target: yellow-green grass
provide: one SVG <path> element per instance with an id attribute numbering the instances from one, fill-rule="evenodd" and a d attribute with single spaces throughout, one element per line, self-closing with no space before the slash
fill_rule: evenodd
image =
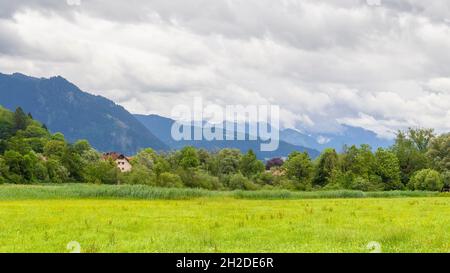
<path id="1" fill-rule="evenodd" d="M 450 198 L 440 197 L 407 198 L 283 200 L 246 200 L 220 196 L 216 197 L 204 197 L 187 200 L 55 199 L 0 200 L 0 252 L 68 252 L 66 246 L 72 240 L 80 243 L 82 252 L 369 252 L 366 246 L 371 241 L 380 242 L 383 252 L 450 252 Z"/>

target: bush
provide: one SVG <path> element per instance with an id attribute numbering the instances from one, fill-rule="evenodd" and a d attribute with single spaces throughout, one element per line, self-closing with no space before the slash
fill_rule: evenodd
<path id="1" fill-rule="evenodd" d="M 139 166 L 133 166 L 132 170 L 130 172 L 120 173 L 119 176 L 119 183 L 122 184 L 130 184 L 135 185 L 140 184 L 144 185 L 157 186 L 156 175 L 154 174 L 149 170 L 145 167 Z"/>
<path id="2" fill-rule="evenodd" d="M 101 184 L 118 184 L 119 171 L 114 161 L 107 160 L 105 161 L 98 161 L 88 165 L 85 170 L 85 179 L 88 183 Z"/>
<path id="3" fill-rule="evenodd" d="M 157 186 L 164 187 L 175 188 L 179 188 L 183 187 L 183 183 L 179 175 L 171 173 L 165 172 L 161 174 L 157 180 Z"/>
<path id="4" fill-rule="evenodd" d="M 450 171 L 447 171 L 443 173 L 442 176 L 443 181 L 444 185 L 444 187 L 449 188 L 450 188 Z"/>
<path id="5" fill-rule="evenodd" d="M 194 175 L 194 180 L 198 186 L 197 188 L 202 188 L 212 190 L 217 190 L 221 188 L 222 188 L 218 178 L 210 175 L 207 173 L 203 171 L 196 171 Z"/>
<path id="6" fill-rule="evenodd" d="M 155 152 L 151 148 L 147 148 L 147 149 L 142 150 L 137 154 L 133 157 L 132 162 L 133 166 L 137 166 L 138 165 L 142 166 L 148 169 L 149 170 L 153 170 L 154 164 L 155 166 L 156 157 L 157 157 Z"/>
<path id="7" fill-rule="evenodd" d="M 176 173 L 181 179 L 183 185 L 190 188 L 199 188 L 199 186 L 195 179 L 195 169 L 187 169 L 179 168 L 176 172 Z"/>
<path id="8" fill-rule="evenodd" d="M 257 190 L 258 186 L 252 182 L 250 180 L 240 173 L 236 173 L 238 174 L 230 175 L 227 187 L 232 190 Z"/>
<path id="9" fill-rule="evenodd" d="M 1 156 L 0 159 L 0 183 L 4 182 L 8 174 L 9 168 L 5 161 Z"/>
<path id="10" fill-rule="evenodd" d="M 6 151 L 4 155 L 4 161 L 7 167 L 8 167 L 9 173 L 14 174 L 20 175 L 22 171 L 22 168 L 23 156 L 19 153 L 15 151 Z"/>
<path id="11" fill-rule="evenodd" d="M 286 178 L 281 177 L 283 178 L 278 179 L 274 181 L 274 186 L 277 188 L 287 190 L 296 190 L 296 185 L 294 181 Z"/>
<path id="12" fill-rule="evenodd" d="M 69 173 L 67 169 L 58 161 L 54 159 L 48 159 L 48 160 L 45 164 L 50 182 L 55 183 L 64 183 L 68 181 L 69 177 Z"/>
<path id="13" fill-rule="evenodd" d="M 274 185 L 276 178 L 271 172 L 263 172 L 259 174 L 255 177 L 255 182 L 260 185 L 264 186 L 265 185 Z"/>
<path id="14" fill-rule="evenodd" d="M 437 171 L 430 169 L 425 169 L 415 173 L 408 184 L 408 186 L 411 190 L 432 191 L 441 191 L 444 185 L 443 179 L 442 179 L 441 175 Z"/>
<path id="15" fill-rule="evenodd" d="M 6 180 L 8 183 L 17 184 L 23 184 L 24 182 L 24 178 L 21 176 L 17 174 L 13 173 L 11 174 L 9 174 Z"/>
<path id="16" fill-rule="evenodd" d="M 49 179 L 48 171 L 44 163 L 43 162 L 39 162 L 35 164 L 33 172 L 34 174 L 35 179 L 42 182 L 48 181 Z"/>
<path id="17" fill-rule="evenodd" d="M 212 176 L 205 171 L 192 169 L 188 170 L 184 169 L 179 169 L 178 173 L 181 178 L 182 182 L 186 187 L 193 188 L 200 188 L 212 190 L 214 189 L 218 189 L 222 188 L 220 181 L 219 183 L 219 178 Z"/>
<path id="18" fill-rule="evenodd" d="M 356 175 L 351 172 L 346 172 L 344 173 L 339 171 L 334 174 L 335 178 L 326 186 L 322 189 L 331 190 L 337 190 L 342 189 L 362 191 L 368 192 L 373 191 L 382 191 L 385 189 L 382 180 L 382 178 L 376 175 L 370 175 L 366 177 L 360 175 Z"/>
<path id="19" fill-rule="evenodd" d="M 367 192 L 376 191 L 380 191 L 384 190 L 384 185 L 382 181 L 382 178 L 376 175 L 372 175 L 368 178 L 362 177 L 360 176 L 354 177 L 351 185 L 348 189 L 354 190 L 358 190 Z"/>
<path id="20" fill-rule="evenodd" d="M 360 176 L 358 176 L 353 180 L 351 188 L 353 190 L 369 191 L 371 184 L 369 180 Z"/>

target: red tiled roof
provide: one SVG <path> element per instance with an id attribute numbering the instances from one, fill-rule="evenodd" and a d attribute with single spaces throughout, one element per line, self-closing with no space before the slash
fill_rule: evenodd
<path id="1" fill-rule="evenodd" d="M 120 159 L 127 159 L 125 160 L 129 161 L 129 158 L 122 154 L 120 154 L 116 152 L 107 152 L 109 153 L 104 153 L 102 158 L 105 160 L 107 159 L 111 159 L 115 161 L 115 160 Z"/>

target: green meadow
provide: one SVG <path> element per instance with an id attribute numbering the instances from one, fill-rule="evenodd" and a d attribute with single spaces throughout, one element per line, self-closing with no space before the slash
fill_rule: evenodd
<path id="1" fill-rule="evenodd" d="M 180 189 L 160 189 L 147 187 L 76 185 L 48 186 L 5 186 L 0 186 L 0 252 L 69 252 L 68 243 L 74 241 L 80 244 L 82 252 L 369 252 L 368 243 L 374 241 L 380 243 L 382 252 L 450 252 L 450 198 L 445 194 L 418 192 L 365 193 L 348 191 L 304 193 L 274 192 L 216 192 Z"/>

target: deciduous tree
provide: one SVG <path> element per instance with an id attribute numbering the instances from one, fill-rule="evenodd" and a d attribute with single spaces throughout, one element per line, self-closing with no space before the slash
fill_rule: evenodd
<path id="1" fill-rule="evenodd" d="M 313 184 L 317 186 L 321 186 L 321 187 L 325 186 L 332 181 L 333 177 L 339 166 L 339 162 L 338 155 L 334 149 L 325 149 L 319 158 L 316 168 Z"/>
<path id="2" fill-rule="evenodd" d="M 294 179 L 300 183 L 300 187 L 306 189 L 311 185 L 311 181 L 313 174 L 314 170 L 312 162 L 310 156 L 306 152 L 302 153 L 296 152 L 292 152 L 289 156 L 283 167 L 285 169 L 287 177 L 291 179 Z"/>
<path id="3" fill-rule="evenodd" d="M 443 134 L 431 140 L 428 151 L 427 150 L 427 155 L 431 162 L 433 168 L 437 170 L 442 173 L 450 170 L 450 133 L 446 133 L 448 134 Z"/>
<path id="4" fill-rule="evenodd" d="M 435 191 L 439 191 L 443 188 L 444 184 L 441 176 L 437 171 L 430 169 L 425 169 L 417 172 L 413 175 L 408 185 L 409 188 L 413 190 Z"/>
<path id="5" fill-rule="evenodd" d="M 404 188 L 404 186 L 401 182 L 401 173 L 398 159 L 394 153 L 390 151 L 379 148 L 375 154 L 376 162 L 376 174 L 380 177 L 383 184 L 386 190 L 399 190 Z"/>
<path id="6" fill-rule="evenodd" d="M 263 163 L 259 160 L 257 158 L 253 150 L 250 150 L 241 158 L 240 163 L 240 169 L 243 175 L 247 177 L 250 177 L 259 173 L 263 172 L 265 168 Z"/>

